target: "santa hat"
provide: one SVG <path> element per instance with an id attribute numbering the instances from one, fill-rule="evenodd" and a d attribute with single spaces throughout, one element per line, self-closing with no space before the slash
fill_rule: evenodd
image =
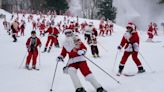
<path id="1" fill-rule="evenodd" d="M 133 29 L 134 31 L 136 28 L 136 27 L 134 23 L 131 22 L 130 21 L 126 27 L 126 28 L 130 28 L 129 27 Z"/>

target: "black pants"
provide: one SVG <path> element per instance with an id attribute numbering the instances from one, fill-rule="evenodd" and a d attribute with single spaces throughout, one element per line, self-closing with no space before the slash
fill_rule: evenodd
<path id="1" fill-rule="evenodd" d="M 92 55 L 96 54 L 99 55 L 98 47 L 94 45 L 91 45 L 91 49 Z"/>
<path id="2" fill-rule="evenodd" d="M 14 40 L 12 41 L 15 42 L 17 41 L 16 35 L 14 33 L 12 36 Z"/>
<path id="3" fill-rule="evenodd" d="M 89 45 L 91 41 L 91 37 L 90 34 L 84 34 L 85 40 L 87 40 L 87 42 Z"/>

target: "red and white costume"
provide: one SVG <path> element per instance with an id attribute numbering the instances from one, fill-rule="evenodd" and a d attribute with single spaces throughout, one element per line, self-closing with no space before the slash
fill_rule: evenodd
<path id="1" fill-rule="evenodd" d="M 124 53 L 121 60 L 119 68 L 124 67 L 125 64 L 129 56 L 132 55 L 132 59 L 133 59 L 138 68 L 139 69 L 143 69 L 143 68 L 139 59 L 138 58 L 139 44 L 139 36 L 136 30 L 136 28 L 134 24 L 130 22 L 127 27 L 127 28 L 129 27 L 133 29 L 134 30 L 130 32 L 128 31 L 125 33 L 122 39 L 119 47 L 120 49 L 124 47 L 125 49 Z"/>
<path id="2" fill-rule="evenodd" d="M 31 37 L 29 38 L 28 39 L 26 43 L 26 47 L 28 48 L 28 55 L 26 61 L 26 65 L 29 65 L 32 58 L 33 61 L 32 64 L 34 66 L 36 66 L 38 53 L 38 48 L 36 47 L 41 46 L 41 42 L 39 38 L 37 37 L 33 38 Z"/>
<path id="3" fill-rule="evenodd" d="M 69 58 L 67 66 L 67 72 L 70 76 L 74 85 L 75 89 L 80 88 L 82 88 L 82 86 L 79 79 L 77 75 L 77 69 L 81 69 L 80 70 L 83 75 L 84 77 L 85 75 L 86 80 L 90 82 L 96 89 L 101 87 L 101 86 L 94 77 L 91 72 L 88 66 L 84 56 L 83 55 L 79 55 L 79 51 L 86 51 L 87 49 L 84 44 L 80 41 L 79 40 L 78 45 L 75 45 L 74 43 L 74 39 L 75 41 L 74 37 L 67 37 L 62 48 L 62 50 L 60 56 L 60 57 L 65 58 L 68 53 Z"/>
<path id="4" fill-rule="evenodd" d="M 99 35 L 105 36 L 104 35 L 105 29 L 105 25 L 102 21 L 102 23 L 100 23 L 99 28 L 100 30 Z"/>
<path id="5" fill-rule="evenodd" d="M 40 32 L 40 36 L 44 33 L 45 29 L 46 28 L 45 23 L 41 23 L 39 28 Z"/>
<path id="6" fill-rule="evenodd" d="M 49 27 L 47 31 L 44 33 L 48 33 L 48 38 L 46 44 L 46 48 L 47 48 L 49 43 L 50 43 L 50 47 L 52 47 L 53 44 L 58 44 L 58 38 L 57 38 L 59 33 L 58 29 L 55 27 Z"/>

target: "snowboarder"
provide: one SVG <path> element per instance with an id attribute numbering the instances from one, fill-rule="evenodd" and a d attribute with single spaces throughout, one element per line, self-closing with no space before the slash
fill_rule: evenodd
<path id="1" fill-rule="evenodd" d="M 40 39 L 36 36 L 36 32 L 34 31 L 31 32 L 31 37 L 29 37 L 26 43 L 26 45 L 28 52 L 28 56 L 27 56 L 25 68 L 29 70 L 31 69 L 29 66 L 31 59 L 33 60 L 32 65 L 32 69 L 38 69 L 36 67 L 38 52 L 38 47 L 37 49 L 38 46 L 41 47 L 41 43 Z"/>
<path id="2" fill-rule="evenodd" d="M 88 81 L 94 86 L 97 91 L 95 92 L 107 92 L 104 89 L 97 81 L 94 77 L 88 66 L 84 56 L 82 55 L 85 55 L 87 49 L 83 43 L 82 43 L 78 37 L 73 34 L 72 30 L 68 29 L 66 30 L 65 31 L 66 40 L 64 42 L 60 56 L 57 57 L 57 62 L 63 61 L 63 60 L 68 53 L 69 58 L 68 63 L 66 66 L 66 67 L 63 68 L 63 72 L 70 75 L 71 78 L 73 83 L 76 90 L 75 92 L 86 92 L 84 88 L 83 88 L 78 76 L 77 75 L 77 70 L 78 68 L 86 79 Z"/>
<path id="3" fill-rule="evenodd" d="M 138 60 L 139 45 L 139 36 L 137 31 L 136 28 L 135 24 L 131 22 L 130 21 L 126 27 L 127 30 L 124 35 L 119 46 L 118 47 L 119 51 L 120 50 L 125 46 L 125 50 L 120 63 L 119 66 L 118 76 L 119 74 L 120 76 L 124 68 L 126 62 L 129 56 L 132 55 L 132 58 L 137 66 L 138 70 L 138 73 L 142 73 L 146 71 L 145 70 L 142 65 L 139 59 Z"/>

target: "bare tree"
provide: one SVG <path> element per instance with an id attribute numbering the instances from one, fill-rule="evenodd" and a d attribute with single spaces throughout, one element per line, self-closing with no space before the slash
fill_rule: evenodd
<path id="1" fill-rule="evenodd" d="M 82 13 L 83 17 L 93 19 L 97 18 L 98 6 L 98 0 L 82 0 Z"/>

